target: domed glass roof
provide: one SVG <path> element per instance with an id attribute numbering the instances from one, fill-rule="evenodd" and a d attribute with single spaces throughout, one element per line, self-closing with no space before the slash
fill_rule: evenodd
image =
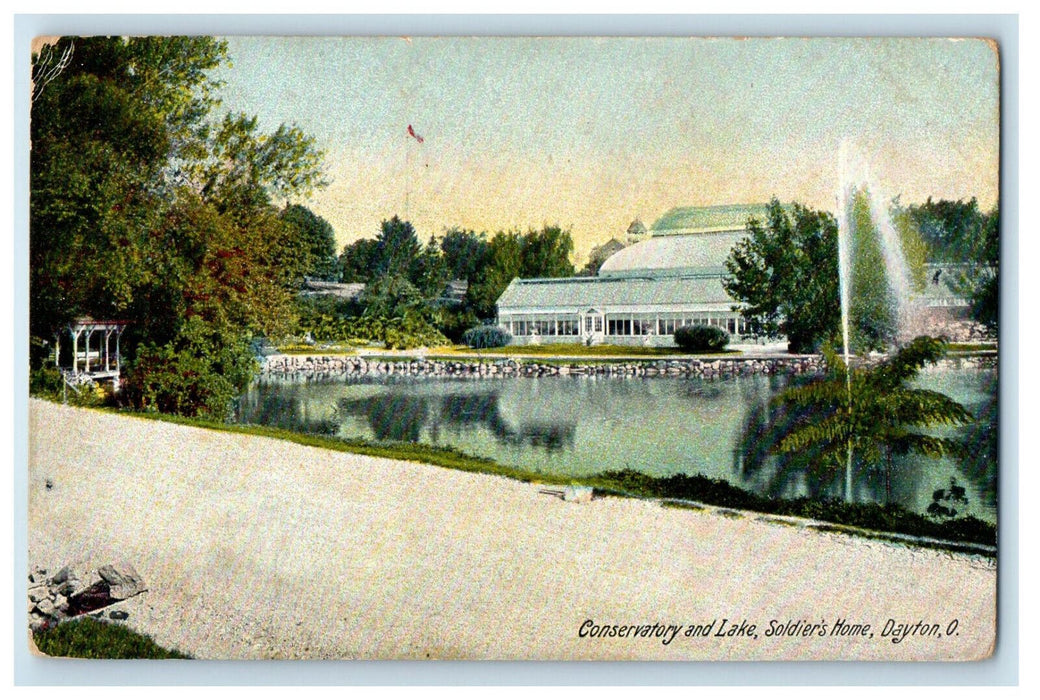
<path id="1" fill-rule="evenodd" d="M 624 276 L 639 274 L 655 276 L 685 274 L 719 275 L 725 273 L 725 261 L 736 244 L 747 235 L 742 229 L 737 231 L 729 231 L 653 237 L 625 248 L 611 256 L 604 262 L 599 271 L 600 276 Z"/>
<path id="2" fill-rule="evenodd" d="M 736 204 L 701 207 L 677 207 L 670 210 L 660 217 L 650 228 L 652 236 L 728 230 L 744 230 L 749 218 L 753 217 L 763 222 L 768 220 L 768 204 Z"/>

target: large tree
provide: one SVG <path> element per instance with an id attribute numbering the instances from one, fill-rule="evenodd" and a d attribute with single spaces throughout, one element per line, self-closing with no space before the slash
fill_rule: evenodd
<path id="1" fill-rule="evenodd" d="M 321 155 L 311 139 L 294 127 L 280 127 L 272 134 L 259 133 L 255 120 L 237 114 L 214 120 L 216 83 L 208 76 L 227 54 L 224 43 L 210 38 L 162 37 L 128 38 L 60 39 L 55 51 L 75 42 L 72 60 L 40 90 L 32 105 L 30 233 L 31 334 L 46 341 L 68 320 L 81 315 L 129 320 L 124 350 L 130 357 L 126 399 L 143 408 L 223 416 L 228 401 L 248 378 L 244 341 L 252 333 L 279 333 L 292 325 L 292 291 L 306 257 L 275 205 L 323 184 Z"/>
<path id="2" fill-rule="evenodd" d="M 338 281 L 340 277 L 339 263 L 336 253 L 334 229 L 330 223 L 303 205 L 295 204 L 286 207 L 281 214 L 281 220 L 293 227 L 297 246 L 307 254 L 302 268 L 304 275 L 326 281 Z"/>
<path id="3" fill-rule="evenodd" d="M 740 312 L 756 334 L 768 336 L 786 335 L 790 352 L 815 352 L 821 342 L 834 336 L 840 327 L 839 284 L 837 270 L 837 224 L 830 214 L 795 204 L 788 210 L 773 198 L 768 208 L 767 220 L 763 222 L 753 218 L 747 224 L 747 236 L 736 245 L 726 262 L 727 274 L 722 283 L 731 297 L 745 303 Z"/>
<path id="4" fill-rule="evenodd" d="M 497 232 L 489 242 L 486 263 L 476 274 L 470 285 L 467 295 L 470 305 L 481 319 L 494 318 L 496 302 L 513 278 L 552 278 L 573 276 L 575 271 L 570 259 L 574 247 L 570 231 L 562 229 L 558 226 L 546 226 L 539 230 L 530 230 L 524 234 L 517 232 Z"/>
<path id="5" fill-rule="evenodd" d="M 472 283 L 481 269 L 487 264 L 490 250 L 490 246 L 484 233 L 478 234 L 471 230 L 455 227 L 445 232 L 440 241 L 440 249 L 446 266 L 449 279 L 458 280 L 465 280 Z"/>

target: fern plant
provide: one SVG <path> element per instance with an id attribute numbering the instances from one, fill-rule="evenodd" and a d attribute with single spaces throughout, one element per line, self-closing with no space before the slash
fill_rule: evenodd
<path id="1" fill-rule="evenodd" d="M 957 439 L 926 434 L 919 429 L 940 426 L 956 426 L 970 423 L 974 418 L 965 407 L 940 392 L 912 387 L 908 384 L 926 364 L 934 364 L 945 354 L 946 345 L 942 340 L 921 336 L 902 348 L 892 357 L 874 368 L 848 368 L 838 353 L 825 349 L 828 371 L 825 376 L 803 385 L 790 387 L 774 398 L 774 424 L 778 429 L 778 439 L 770 450 L 776 454 L 811 454 L 825 466 L 836 469 L 851 463 L 853 454 L 863 463 L 884 467 L 886 502 L 891 496 L 891 472 L 893 456 L 911 454 L 932 458 L 961 454 L 964 446 Z"/>

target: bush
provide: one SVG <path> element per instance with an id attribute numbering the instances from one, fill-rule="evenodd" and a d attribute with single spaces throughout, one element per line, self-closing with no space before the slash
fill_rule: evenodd
<path id="1" fill-rule="evenodd" d="M 511 334 L 497 326 L 484 325 L 471 328 L 464 333 L 462 338 L 464 343 L 470 348 L 481 349 L 503 347 L 507 345 L 511 342 L 512 338 Z"/>
<path id="2" fill-rule="evenodd" d="M 233 400 L 248 386 L 258 368 L 249 344 L 245 339 L 218 332 L 197 319 L 190 319 L 175 340 L 161 346 L 150 344 L 142 348 L 129 370 L 122 397 L 123 401 L 140 410 L 225 420 L 229 417 Z"/>
<path id="3" fill-rule="evenodd" d="M 674 334 L 674 340 L 680 349 L 687 352 L 718 352 L 723 350 L 729 342 L 730 338 L 728 333 L 718 327 L 703 325 L 689 325 L 678 328 Z"/>
<path id="4" fill-rule="evenodd" d="M 110 383 L 101 384 L 86 379 L 68 387 L 64 387 L 64 380 L 60 371 L 52 365 L 30 371 L 30 395 L 54 401 L 63 402 L 76 406 L 93 407 L 102 406 L 110 403 L 112 396 Z"/>

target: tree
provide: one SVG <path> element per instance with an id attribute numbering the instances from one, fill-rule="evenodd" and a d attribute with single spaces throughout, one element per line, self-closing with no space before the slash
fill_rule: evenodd
<path id="1" fill-rule="evenodd" d="M 494 318 L 496 302 L 510 282 L 517 277 L 534 278 L 568 277 L 576 274 L 570 259 L 573 249 L 573 241 L 570 233 L 557 226 L 547 226 L 539 231 L 531 230 L 524 234 L 517 232 L 499 232 L 489 241 L 486 264 L 476 272 L 467 292 L 467 298 L 471 307 L 481 320 Z"/>
<path id="2" fill-rule="evenodd" d="M 832 470 L 851 469 L 854 459 L 861 465 L 884 468 L 886 479 L 886 496 L 890 497 L 892 456 L 910 454 L 933 458 L 962 453 L 962 444 L 955 439 L 933 436 L 915 429 L 937 426 L 967 425 L 973 417 L 961 404 L 938 392 L 910 387 L 910 383 L 924 365 L 936 363 L 945 353 L 945 342 L 922 335 L 904 346 L 891 358 L 874 368 L 849 369 L 835 352 L 827 352 L 828 371 L 826 376 L 785 390 L 774 399 L 773 429 L 766 431 L 778 436 L 771 449 L 774 453 L 810 455 L 818 465 Z"/>
<path id="3" fill-rule="evenodd" d="M 539 231 L 529 231 L 523 238 L 521 272 L 523 278 L 556 278 L 573 276 L 575 271 L 570 260 L 574 248 L 571 234 L 557 226 L 545 226 Z"/>
<path id="4" fill-rule="evenodd" d="M 487 263 L 490 251 L 490 247 L 485 234 L 477 234 L 473 231 L 455 227 L 445 232 L 440 241 L 440 250 L 447 269 L 448 279 L 455 280 L 465 280 L 472 283 L 478 273 Z"/>
<path id="5" fill-rule="evenodd" d="M 727 274 L 722 283 L 730 297 L 746 304 L 738 309 L 756 334 L 768 336 L 787 335 L 790 352 L 814 352 L 824 340 L 834 337 L 840 329 L 840 306 L 837 267 L 837 224 L 830 214 L 813 210 L 796 203 L 788 211 L 774 198 L 768 207 L 768 220 L 763 223 L 753 218 L 747 222 L 747 236 L 735 246 L 726 262 Z"/>
<path id="6" fill-rule="evenodd" d="M 352 283 L 366 283 L 373 277 L 379 245 L 375 239 L 363 238 L 345 246 L 339 257 L 339 269 L 341 281 Z"/>
<path id="7" fill-rule="evenodd" d="M 206 128 L 204 116 L 215 103 L 213 92 L 217 85 L 206 74 L 225 57 L 225 44 L 209 38 L 135 38 L 90 37 L 77 39 L 73 59 L 42 88 L 31 106 L 30 243 L 31 335 L 46 339 L 69 319 L 80 315 L 113 316 L 131 302 L 135 286 L 150 280 L 148 231 L 155 226 L 174 186 L 170 166 L 197 153 Z M 34 58 L 34 70 L 46 70 L 47 54 L 65 55 L 74 40 L 65 37 Z"/>
<path id="8" fill-rule="evenodd" d="M 998 330 L 999 310 L 999 210 L 996 206 L 989 214 L 982 213 L 975 198 L 968 201 L 933 200 L 929 198 L 924 204 L 907 207 L 903 215 L 919 232 L 930 248 L 930 259 L 934 262 L 951 264 L 946 270 L 951 276 L 953 289 L 970 300 L 972 317 L 994 333 Z"/>
<path id="9" fill-rule="evenodd" d="M 507 233 L 497 232 L 489 242 L 488 263 L 477 272 L 467 291 L 467 300 L 479 319 L 494 319 L 497 300 L 508 285 L 515 278 L 521 276 L 524 248 L 521 235 L 514 232 Z"/>
<path id="10" fill-rule="evenodd" d="M 295 233 L 292 237 L 297 241 L 296 245 L 306 252 L 306 259 L 303 266 L 303 275 L 329 281 L 338 281 L 340 276 L 339 263 L 335 250 L 335 237 L 332 225 L 322 217 L 316 215 L 309 209 L 301 205 L 295 204 L 286 207 L 281 214 L 282 221 L 293 227 Z"/>
<path id="11" fill-rule="evenodd" d="M 613 237 L 611 240 L 599 246 L 594 247 L 590 252 L 588 260 L 585 267 L 578 273 L 585 276 L 596 276 L 605 261 L 614 254 L 627 246 Z M 633 226 L 630 226 L 630 230 L 632 229 L 637 222 L 633 222 Z"/>
<path id="12" fill-rule="evenodd" d="M 856 190 L 851 197 L 849 216 L 850 230 L 851 278 L 848 288 L 849 293 L 850 339 L 851 347 L 860 351 L 883 350 L 895 341 L 897 321 L 895 311 L 898 303 L 888 281 L 888 272 L 879 237 L 878 223 L 873 220 L 870 203 L 870 193 L 865 190 Z"/>
<path id="13" fill-rule="evenodd" d="M 245 340 L 253 333 L 280 333 L 294 325 L 293 291 L 307 257 L 271 200 L 301 195 L 324 183 L 320 153 L 312 140 L 294 127 L 281 126 L 272 135 L 258 132 L 255 119 L 233 114 L 214 124 L 210 114 L 218 106 L 209 72 L 226 57 L 225 43 L 206 37 L 78 38 L 73 58 L 41 91 L 32 105 L 30 232 L 31 280 L 30 323 L 32 335 L 46 340 L 69 319 L 83 315 L 130 320 L 123 349 L 129 360 L 125 399 L 140 408 L 224 417 L 230 399 L 246 385 L 253 366 Z M 53 50 L 60 51 L 72 41 L 62 38 Z"/>
<path id="14" fill-rule="evenodd" d="M 396 215 L 389 220 L 384 220 L 381 225 L 381 230 L 376 239 L 377 245 L 373 268 L 376 275 L 393 277 L 410 278 L 422 248 L 411 222 L 403 221 Z"/>

